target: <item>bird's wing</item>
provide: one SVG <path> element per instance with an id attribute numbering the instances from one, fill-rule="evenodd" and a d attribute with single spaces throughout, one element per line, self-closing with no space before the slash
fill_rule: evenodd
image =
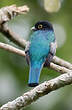
<path id="1" fill-rule="evenodd" d="M 29 55 L 29 52 L 30 42 L 28 42 L 26 46 L 25 50 L 26 58 L 25 56 L 28 66 L 30 61 Z"/>
<path id="2" fill-rule="evenodd" d="M 52 61 L 54 54 L 55 56 L 57 44 L 56 41 L 54 43 L 53 41 L 50 45 L 50 51 L 47 58 L 46 59 L 45 64 L 44 62 L 44 67 L 50 66 L 50 62 Z"/>

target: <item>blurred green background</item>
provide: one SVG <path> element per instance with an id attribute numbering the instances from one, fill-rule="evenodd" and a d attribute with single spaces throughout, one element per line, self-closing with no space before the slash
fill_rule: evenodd
<path id="1" fill-rule="evenodd" d="M 16 17 L 12 20 L 8 24 L 11 29 L 25 39 L 28 40 L 31 31 L 30 29 L 37 21 L 42 20 L 46 20 L 50 21 L 53 25 L 54 27 L 55 33 L 57 40 L 58 46 L 57 50 L 56 55 L 72 63 L 72 0 L 0 0 L 0 8 L 5 6 L 15 4 L 18 6 L 25 5 L 25 4 L 29 6 L 30 10 L 26 15 L 20 15 Z M 28 87 L 28 81 L 29 67 L 26 62 L 24 57 L 11 53 L 8 52 L 1 49 L 0 50 L 0 105 L 1 105 L 9 101 L 11 101 L 17 97 L 21 95 L 25 92 L 31 89 L 31 88 Z M 72 85 L 70 85 L 55 91 L 41 98 L 35 102 L 23 109 L 26 110 L 49 110 L 72 110 Z M 45 69 L 43 67 L 40 78 L 40 83 L 45 82 L 43 81 L 48 80 L 60 75 L 61 74 L 54 71 L 55 70 Z M 11 42 L 7 39 L 0 33 L 0 42 L 2 41 L 17 47 L 16 45 Z"/>

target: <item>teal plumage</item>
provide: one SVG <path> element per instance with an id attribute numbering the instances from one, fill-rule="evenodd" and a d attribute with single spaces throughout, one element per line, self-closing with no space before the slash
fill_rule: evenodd
<path id="1" fill-rule="evenodd" d="M 30 54 L 30 58 L 33 60 L 34 59 L 35 60 L 36 59 L 37 60 L 41 58 L 43 56 L 47 57 L 45 56 L 47 56 L 50 49 L 50 43 L 55 41 L 55 37 L 54 32 L 50 30 L 51 31 L 47 31 L 39 30 L 40 31 L 35 31 L 31 36 L 31 41 L 30 39 L 31 44 L 29 50 Z"/>
<path id="2" fill-rule="evenodd" d="M 48 29 L 47 27 L 43 29 L 44 24 L 45 25 L 43 21 L 40 22 L 39 22 L 35 25 L 38 27 L 40 25 L 42 25 L 42 28 L 38 29 L 33 32 L 31 36 L 29 48 L 28 52 L 29 54 L 30 62 L 30 66 L 29 79 L 29 83 L 28 81 L 29 85 L 30 86 L 34 86 L 38 85 L 39 81 L 40 73 L 44 63 L 45 62 L 47 57 L 48 57 L 48 53 L 49 54 L 51 49 L 50 48 L 51 42 L 55 42 L 55 37 L 54 32 L 52 26 L 50 30 L 48 26 Z M 48 25 L 47 23 L 46 25 Z M 36 29 L 36 27 L 34 28 Z M 55 53 L 55 50 L 54 51 Z"/>

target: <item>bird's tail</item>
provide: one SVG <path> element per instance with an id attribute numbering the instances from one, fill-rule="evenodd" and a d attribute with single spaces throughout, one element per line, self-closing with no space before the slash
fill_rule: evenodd
<path id="1" fill-rule="evenodd" d="M 38 63 L 33 63 L 35 64 L 31 64 L 30 66 L 29 79 L 28 85 L 31 87 L 34 87 L 38 85 L 39 81 L 40 74 L 42 66 L 42 64 Z"/>

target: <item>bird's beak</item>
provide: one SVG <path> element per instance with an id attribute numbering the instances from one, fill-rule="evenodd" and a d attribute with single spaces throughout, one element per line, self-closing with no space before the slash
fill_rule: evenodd
<path id="1" fill-rule="evenodd" d="M 32 27 L 31 30 L 36 31 L 36 28 L 34 27 Z"/>

